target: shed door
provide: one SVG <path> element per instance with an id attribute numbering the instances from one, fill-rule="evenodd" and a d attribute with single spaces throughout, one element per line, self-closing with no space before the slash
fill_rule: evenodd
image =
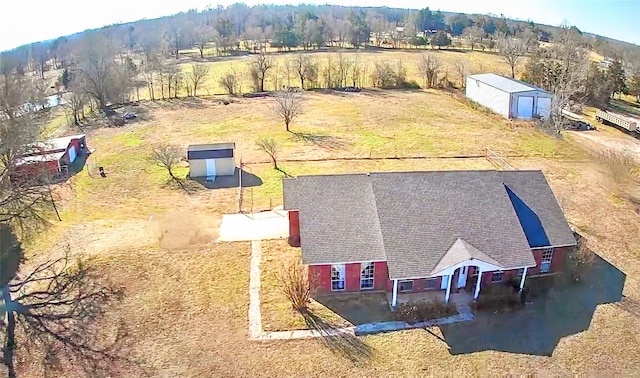
<path id="1" fill-rule="evenodd" d="M 72 145 L 69 149 L 68 152 L 69 162 L 72 163 L 74 162 L 77 156 L 75 146 Z"/>
<path id="2" fill-rule="evenodd" d="M 550 116 L 551 108 L 551 98 L 539 97 L 538 100 L 537 111 L 537 115 L 547 120 Z"/>
<path id="3" fill-rule="evenodd" d="M 534 113 L 533 112 L 533 108 L 534 98 L 527 96 L 518 97 L 517 110 L 517 118 L 528 119 L 532 118 Z"/>
<path id="4" fill-rule="evenodd" d="M 206 165 L 206 173 L 207 177 L 212 177 L 216 176 L 216 165 L 215 167 L 216 162 L 215 159 L 206 159 L 205 163 Z"/>

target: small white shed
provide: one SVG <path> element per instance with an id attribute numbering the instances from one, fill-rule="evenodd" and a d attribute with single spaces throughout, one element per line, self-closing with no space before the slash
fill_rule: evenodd
<path id="1" fill-rule="evenodd" d="M 213 179 L 217 176 L 234 176 L 236 167 L 235 156 L 235 143 L 211 143 L 209 144 L 199 144 L 189 145 L 187 152 L 187 158 L 189 162 L 190 173 L 189 174 L 191 178 L 205 177 L 208 179 Z"/>
<path id="2" fill-rule="evenodd" d="M 520 119 L 529 120 L 533 118 L 540 117 L 544 119 L 548 119 L 551 112 L 551 102 L 553 97 L 552 93 L 524 82 L 494 74 L 493 73 L 483 74 L 471 75 L 466 78 L 466 96 L 470 99 L 509 119 Z"/>

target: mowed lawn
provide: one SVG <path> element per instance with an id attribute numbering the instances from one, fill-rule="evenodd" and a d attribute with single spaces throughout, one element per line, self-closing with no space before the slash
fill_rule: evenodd
<path id="1" fill-rule="evenodd" d="M 612 183 L 606 166 L 593 160 L 570 140 L 557 139 L 535 130 L 528 123 L 516 124 L 471 109 L 439 91 L 374 91 L 357 94 L 306 93 L 303 115 L 292 124 L 292 131 L 322 137 L 320 145 L 297 139 L 269 114 L 270 99 L 243 99 L 226 106 L 212 100 L 173 101 L 141 104 L 149 110 L 147 118 L 120 128 L 105 128 L 88 131 L 88 145 L 97 150 L 88 162 L 94 174 L 82 171 L 58 191 L 63 222 L 53 224 L 47 234 L 29 245 L 29 255 L 35 259 L 45 258 L 66 242 L 75 246 L 74 251 L 92 255 L 104 274 L 125 290 L 124 302 L 108 310 L 108 321 L 121 320 L 130 335 L 125 351 L 135 360 L 120 376 L 306 376 L 416 376 L 448 374 L 479 375 L 636 375 L 640 373 L 640 340 L 636 331 L 640 325 L 640 286 L 638 209 L 621 188 Z M 221 215 L 237 211 L 237 189 L 201 190 L 189 195 L 165 184 L 165 174 L 147 159 L 152 145 L 162 141 L 183 145 L 221 141 L 236 141 L 239 156 L 249 164 L 247 170 L 260 178 L 264 184 L 245 191 L 245 201 L 252 194 L 256 208 L 281 203 L 281 174 L 266 163 L 267 157 L 253 145 L 257 137 L 274 137 L 282 146 L 280 166 L 292 175 L 383 170 L 487 169 L 492 167 L 485 159 L 417 159 L 312 161 L 350 157 L 445 156 L 482 154 L 487 147 L 506 155 L 518 169 L 543 169 L 556 194 L 566 208 L 568 218 L 585 234 L 593 250 L 626 274 L 625 303 L 598 306 L 588 331 L 563 338 L 550 357 L 490 350 L 452 355 L 439 329 L 406 331 L 358 338 L 358 344 L 338 352 L 318 340 L 258 342 L 248 341 L 249 271 L 250 243 L 215 243 Z M 278 254 L 265 254 L 273 287 Z M 298 320 L 265 320 L 274 326 L 299 325 Z M 94 175 L 97 166 L 104 166 L 107 178 Z M 20 367 L 26 377 L 35 371 L 27 364 Z M 276 248 L 291 256 L 286 246 L 275 243 Z M 520 345 L 518 330 L 513 329 L 513 337 Z M 270 313 L 288 312 L 281 308 Z"/>

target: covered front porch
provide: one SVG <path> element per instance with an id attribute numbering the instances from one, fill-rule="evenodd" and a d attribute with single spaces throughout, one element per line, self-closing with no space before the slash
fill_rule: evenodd
<path id="1" fill-rule="evenodd" d="M 519 289 L 523 289 L 528 267 L 506 267 L 462 239 L 458 238 L 431 271 L 425 271 L 423 277 L 432 280 L 438 278 L 441 284 L 440 289 L 444 291 L 442 299 L 444 303 L 449 303 L 453 293 L 459 293 L 459 289 L 466 289 L 472 293 L 472 300 L 476 300 L 479 295 L 484 272 L 502 272 L 498 275 L 494 273 L 502 282 L 505 270 L 523 269 Z M 413 278 L 394 277 L 390 276 L 392 280 L 392 285 L 390 305 L 392 309 L 397 308 L 401 292 L 411 286 L 413 281 L 423 272 L 413 270 Z M 442 291 L 429 290 L 429 292 L 435 292 L 438 298 Z"/>
<path id="2" fill-rule="evenodd" d="M 484 264 L 473 265 L 472 263 L 467 265 L 455 266 L 448 270 L 449 274 L 439 276 L 441 284 L 440 290 L 427 290 L 420 292 L 409 292 L 403 293 L 400 288 L 401 284 L 404 280 L 393 280 L 392 290 L 386 294 L 390 307 L 394 309 L 401 305 L 414 302 L 437 301 L 447 303 L 452 301 L 457 305 L 462 304 L 466 305 L 477 300 L 480 294 L 482 283 L 482 277 L 484 272 L 499 272 L 501 278 L 504 271 L 500 269 L 490 269 Z M 521 292 L 524 286 L 528 268 L 524 267 L 521 275 L 519 279 L 519 289 Z"/>
<path id="3" fill-rule="evenodd" d="M 398 294 L 396 307 L 408 304 L 426 302 L 445 302 L 445 292 L 440 290 L 430 291 L 412 293 L 402 293 Z M 454 303 L 458 313 L 462 314 L 471 312 L 469 305 L 474 299 L 472 294 L 461 289 L 457 293 L 450 293 L 448 302 Z M 392 293 L 387 293 L 387 299 L 390 307 L 393 311 L 392 300 Z"/>

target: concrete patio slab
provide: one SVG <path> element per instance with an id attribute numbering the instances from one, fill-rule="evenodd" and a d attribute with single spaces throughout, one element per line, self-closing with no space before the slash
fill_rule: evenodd
<path id="1" fill-rule="evenodd" d="M 245 214 L 224 214 L 220 228 L 218 241 L 225 241 L 229 242 L 236 241 L 249 241 L 288 238 L 289 234 L 288 212 L 284 210 L 275 210 L 257 213 Z"/>

